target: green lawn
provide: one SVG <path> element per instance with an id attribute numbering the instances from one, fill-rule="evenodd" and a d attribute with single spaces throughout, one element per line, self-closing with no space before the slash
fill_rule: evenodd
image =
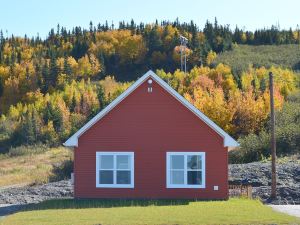
<path id="1" fill-rule="evenodd" d="M 26 211 L 17 213 L 7 217 L 0 222 L 1 225 L 61 225 L 94 225 L 99 224 L 103 225 L 108 224 L 118 225 L 123 224 L 133 225 L 142 224 L 190 224 L 188 225 L 197 224 L 299 224 L 300 220 L 290 216 L 272 211 L 272 209 L 263 205 L 259 200 L 235 199 L 231 199 L 228 201 L 205 201 L 200 202 L 186 201 L 102 201 L 98 200 L 90 201 L 60 200 L 48 201 L 32 207 Z"/>

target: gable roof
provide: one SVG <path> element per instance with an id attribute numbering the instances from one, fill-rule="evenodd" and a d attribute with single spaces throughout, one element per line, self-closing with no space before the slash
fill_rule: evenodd
<path id="1" fill-rule="evenodd" d="M 217 125 L 199 110 L 195 107 L 182 96 L 171 87 L 157 75 L 152 71 L 150 70 L 140 78 L 126 90 L 113 101 L 105 108 L 101 111 L 88 122 L 67 140 L 63 145 L 69 147 L 73 147 L 78 146 L 78 138 L 84 133 L 98 121 L 102 118 L 124 99 L 129 95 L 137 88 L 146 80 L 150 77 L 154 80 L 163 88 L 180 102 L 204 122 L 221 136 L 223 137 L 224 143 L 224 147 L 236 147 L 240 145 L 228 134 Z"/>

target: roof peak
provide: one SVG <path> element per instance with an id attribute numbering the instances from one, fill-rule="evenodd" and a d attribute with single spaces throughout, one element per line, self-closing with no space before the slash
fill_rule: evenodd
<path id="1" fill-rule="evenodd" d="M 216 132 L 223 137 L 224 141 L 224 147 L 236 147 L 240 145 L 228 134 L 211 120 L 199 110 L 189 102 L 164 81 L 155 73 L 151 70 L 149 70 L 126 90 L 113 101 L 105 108 L 101 111 L 88 122 L 67 140 L 63 145 L 70 147 L 78 146 L 78 138 L 92 126 L 109 112 L 124 99 L 130 94 L 146 80 L 150 76 L 162 87 L 170 94 L 174 97 L 192 112 L 200 119 L 213 129 Z"/>

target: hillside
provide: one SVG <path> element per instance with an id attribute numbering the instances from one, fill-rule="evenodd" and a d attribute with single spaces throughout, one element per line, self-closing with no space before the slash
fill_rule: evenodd
<path id="1" fill-rule="evenodd" d="M 287 45 L 233 45 L 232 50 L 221 52 L 212 63 L 216 65 L 220 63 L 223 63 L 230 66 L 234 74 L 239 75 L 244 72 L 248 69 L 249 65 L 252 65 L 256 68 L 263 66 L 269 68 L 272 66 L 287 68 L 294 70 L 300 70 L 300 44 L 289 44 Z"/>
<path id="2" fill-rule="evenodd" d="M 149 69 L 154 71 L 177 91 L 236 139 L 241 138 L 245 151 L 235 156 L 233 161 L 247 162 L 261 159 L 268 156 L 268 117 L 270 112 L 269 105 L 268 75 L 271 70 L 275 75 L 275 104 L 278 111 L 284 108 L 290 95 L 294 95 L 299 89 L 299 74 L 294 70 L 299 69 L 299 52 L 300 30 L 280 30 L 275 28 L 252 31 L 246 31 L 238 28 L 231 30 L 229 26 L 219 24 L 217 20 L 213 23 L 207 21 L 202 31 L 193 21 L 189 23 L 181 23 L 177 20 L 173 22 L 165 21 L 148 24 L 125 23 L 121 21 L 118 28 L 107 23 L 94 26 L 91 22 L 88 30 L 77 26 L 70 30 L 58 25 L 56 31 L 52 28 L 45 40 L 38 37 L 4 37 L 0 29 L 0 153 L 8 152 L 10 148 L 25 145 L 44 144 L 50 146 L 58 146 L 97 113 L 102 110 L 116 97 L 128 88 L 130 84 Z M 277 151 L 283 154 L 298 151 L 298 130 L 296 125 L 291 139 L 285 138 L 286 144 Z M 180 35 L 184 35 L 188 40 L 186 51 L 188 73 L 180 72 Z M 298 124 L 298 110 L 291 111 L 288 106 L 286 112 L 293 124 Z M 290 137 L 290 127 L 285 124 L 279 132 L 282 137 Z M 253 140 L 258 144 L 252 147 Z M 284 150 L 287 145 L 290 149 Z"/>

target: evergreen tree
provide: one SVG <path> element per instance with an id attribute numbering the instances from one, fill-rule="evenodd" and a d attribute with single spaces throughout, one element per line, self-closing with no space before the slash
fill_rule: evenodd
<path id="1" fill-rule="evenodd" d="M 93 33 L 93 24 L 91 20 L 89 24 L 89 29 L 90 33 Z"/>
<path id="2" fill-rule="evenodd" d="M 4 31 L 0 30 L 0 50 L 1 48 L 4 44 L 5 38 L 4 40 L 3 32 Z"/>
<path id="3" fill-rule="evenodd" d="M 134 35 L 135 34 L 136 24 L 135 24 L 133 19 L 131 19 L 130 28 L 131 34 Z"/>
<path id="4" fill-rule="evenodd" d="M 103 109 L 106 105 L 106 103 L 104 91 L 102 85 L 100 85 L 98 89 L 98 91 L 97 95 L 100 107 L 100 109 Z"/>
<path id="5" fill-rule="evenodd" d="M 57 24 L 57 31 L 56 35 L 59 36 L 60 34 L 60 26 L 61 25 Z"/>
<path id="6" fill-rule="evenodd" d="M 34 108 L 33 107 L 32 116 L 32 120 L 34 132 L 35 137 L 35 141 L 38 141 L 41 134 L 41 130 L 42 126 L 40 117 L 36 109 Z"/>
<path id="7" fill-rule="evenodd" d="M 148 36 L 147 45 L 147 46 L 149 50 L 149 54 L 151 55 L 153 51 L 159 51 L 162 47 L 162 41 L 159 34 L 157 30 L 157 26 L 156 26 L 152 28 Z"/>
<path id="8" fill-rule="evenodd" d="M 46 62 L 43 66 L 42 70 L 42 74 L 43 82 L 42 89 L 41 89 L 43 93 L 46 93 L 48 91 L 51 84 L 50 83 L 50 75 L 49 68 L 47 63 Z"/>
<path id="9" fill-rule="evenodd" d="M 262 93 L 266 90 L 267 84 L 266 86 L 266 81 L 264 78 L 260 80 L 260 90 Z"/>
<path id="10" fill-rule="evenodd" d="M 71 112 L 75 112 L 75 109 L 77 104 L 76 100 L 75 93 L 74 91 L 72 98 L 71 105 L 70 106 L 70 110 Z"/>
<path id="11" fill-rule="evenodd" d="M 0 76 L 0 98 L 3 94 L 4 88 L 4 80 L 2 76 Z"/>
<path id="12" fill-rule="evenodd" d="M 49 72 L 50 84 L 52 87 L 56 87 L 57 78 L 59 73 L 59 69 L 56 62 L 56 59 L 53 55 L 50 60 L 50 68 Z"/>
<path id="13" fill-rule="evenodd" d="M 98 58 L 100 65 L 101 69 L 100 76 L 103 77 L 105 76 L 106 72 L 106 68 L 105 63 L 104 54 L 101 52 L 98 57 Z"/>
<path id="14" fill-rule="evenodd" d="M 72 70 L 70 64 L 69 65 L 68 60 L 66 56 L 65 55 L 64 62 L 64 72 L 69 78 L 72 74 Z"/>
<path id="15" fill-rule="evenodd" d="M 197 40 L 197 28 L 193 21 L 192 20 L 190 24 L 192 37 L 191 39 L 191 43 L 190 44 L 191 48 L 198 48 L 199 46 L 199 44 Z"/>

